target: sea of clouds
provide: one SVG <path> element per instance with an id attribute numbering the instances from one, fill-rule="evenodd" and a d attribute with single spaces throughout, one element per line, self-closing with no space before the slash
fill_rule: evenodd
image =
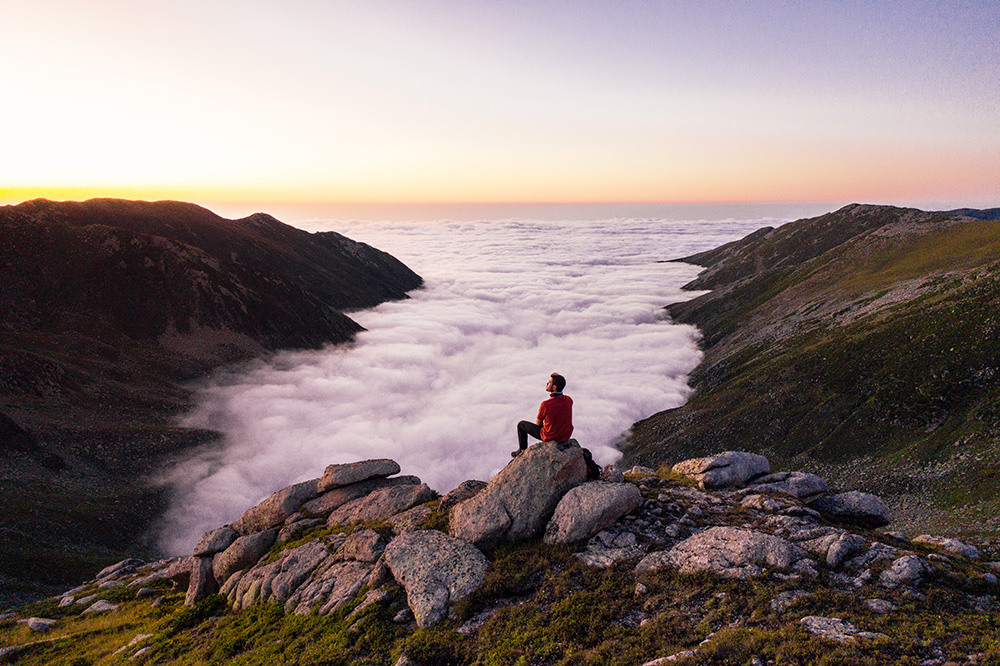
<path id="1" fill-rule="evenodd" d="M 680 222 L 655 219 L 550 222 L 519 219 L 498 221 L 413 223 L 307 223 L 303 228 L 335 230 L 393 254 L 424 277 L 425 287 L 410 293 L 411 298 L 350 315 L 367 329 L 352 343 L 309 352 L 290 352 L 216 374 L 198 386 L 198 407 L 183 419 L 184 425 L 222 431 L 224 441 L 180 463 L 165 476 L 174 498 L 159 530 L 164 552 L 186 554 L 204 532 L 237 519 L 244 510 L 285 485 L 320 476 L 328 464 L 389 457 L 443 494 L 470 477 L 487 480 L 511 460 L 517 420 L 534 420 L 549 373 L 558 371 L 568 379 L 566 393 L 574 399 L 574 436 L 603 466 L 621 457 L 614 447 L 635 421 L 683 403 L 689 394 L 687 376 L 700 360 L 697 329 L 668 322 L 662 306 L 694 296 L 679 289 L 701 270 L 693 265 L 662 262 L 727 243 L 775 221 Z"/>

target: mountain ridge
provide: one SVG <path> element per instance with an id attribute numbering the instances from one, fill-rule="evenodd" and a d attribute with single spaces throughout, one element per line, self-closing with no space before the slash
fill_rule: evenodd
<path id="1" fill-rule="evenodd" d="M 176 426 L 173 419 L 190 406 L 191 390 L 187 383 L 222 365 L 244 361 L 286 348 L 312 348 L 350 340 L 362 328 L 345 313 L 403 297 L 422 283 L 420 277 L 390 255 L 332 232 L 312 233 L 293 228 L 264 213 L 230 221 L 191 203 L 96 199 L 80 202 L 37 200 L 0 208 L 0 231 L 4 239 L 0 262 L 0 410 L 8 427 L 0 429 L 0 487 L 9 498 L 1 512 L 9 537 L 2 540 L 0 586 L 7 592 L 49 577 L 64 580 L 137 548 L 151 517 L 164 508 L 165 493 L 143 481 L 173 456 L 214 441 L 218 433 Z M 87 545 L 75 552 L 62 544 Z"/>
<path id="2" fill-rule="evenodd" d="M 989 481 L 997 464 L 998 396 L 993 378 L 1000 364 L 1000 323 L 994 315 L 1000 293 L 1000 221 L 901 208 L 853 204 L 828 214 L 758 231 L 738 241 L 682 259 L 707 267 L 686 289 L 712 291 L 666 307 L 673 321 L 696 325 L 702 333 L 703 360 L 691 375 L 695 393 L 685 406 L 656 414 L 635 424 L 623 449 L 627 461 L 648 464 L 709 453 L 728 438 L 777 461 L 826 475 L 832 482 L 878 493 L 911 526 L 922 522 L 940 532 L 995 538 L 996 486 Z"/>

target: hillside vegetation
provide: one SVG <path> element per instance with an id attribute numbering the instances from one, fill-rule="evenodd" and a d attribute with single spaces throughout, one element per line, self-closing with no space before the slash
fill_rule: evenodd
<path id="1" fill-rule="evenodd" d="M 1000 508 L 998 441 L 1000 434 L 1000 221 L 882 206 L 852 205 L 826 215 L 760 231 L 733 243 L 682 260 L 707 267 L 687 288 L 713 291 L 667 308 L 674 321 L 697 325 L 703 333 L 704 360 L 691 379 L 697 392 L 684 407 L 662 412 L 636 424 L 625 448 L 626 461 L 648 464 L 679 460 L 719 449 L 724 441 L 740 449 L 764 454 L 776 462 L 823 473 L 833 484 L 876 492 L 887 501 L 898 524 L 992 541 L 1000 534 L 995 518 Z"/>

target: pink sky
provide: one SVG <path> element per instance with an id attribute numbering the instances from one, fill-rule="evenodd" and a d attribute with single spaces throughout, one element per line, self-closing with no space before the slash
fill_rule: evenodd
<path id="1" fill-rule="evenodd" d="M 2 0 L 4 23 L 0 62 L 4 90 L 0 201 L 111 196 L 219 201 L 863 201 L 877 203 L 1000 206 L 1000 5 L 994 2 L 466 2 L 193 1 L 37 0 L 30 3 Z"/>

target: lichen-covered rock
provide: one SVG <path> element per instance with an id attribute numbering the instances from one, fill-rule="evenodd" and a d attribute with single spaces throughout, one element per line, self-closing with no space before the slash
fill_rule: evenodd
<path id="1" fill-rule="evenodd" d="M 395 461 L 388 459 L 372 459 L 363 461 L 343 464 L 329 465 L 325 470 L 324 474 L 318 482 L 318 492 L 322 493 L 338 487 L 345 486 L 377 477 L 387 477 L 400 472 L 400 467 Z"/>
<path id="2" fill-rule="evenodd" d="M 586 481 L 586 466 L 582 450 L 576 441 L 572 439 L 565 443 L 543 442 L 530 447 L 521 455 L 514 459 L 490 481 L 487 487 L 471 498 L 453 507 L 450 513 L 449 531 L 452 536 L 471 542 L 482 548 L 490 548 L 503 538 L 518 541 L 541 536 L 559 501 L 566 492 Z"/>
<path id="3" fill-rule="evenodd" d="M 387 521 L 397 535 L 406 532 L 420 529 L 420 525 L 430 517 L 432 512 L 431 508 L 426 504 L 422 504 L 390 517 Z"/>
<path id="4" fill-rule="evenodd" d="M 280 489 L 256 506 L 249 509 L 235 522 L 230 526 L 241 535 L 249 535 L 279 526 L 305 503 L 315 498 L 320 494 L 317 488 L 317 478 Z"/>
<path id="5" fill-rule="evenodd" d="M 336 552 L 336 557 L 340 559 L 368 562 L 375 562 L 381 557 L 386 547 L 386 543 L 379 533 L 370 529 L 355 529 Z"/>
<path id="6" fill-rule="evenodd" d="M 889 510 L 885 503 L 877 496 L 859 491 L 852 491 L 834 495 L 821 497 L 810 502 L 809 506 L 818 511 L 825 517 L 835 521 L 871 528 L 881 527 L 890 524 Z"/>
<path id="7" fill-rule="evenodd" d="M 882 586 L 888 589 L 894 589 L 898 587 L 916 587 L 931 570 L 930 566 L 919 557 L 915 555 L 906 555 L 895 560 L 889 568 L 881 573 L 879 581 Z"/>
<path id="8" fill-rule="evenodd" d="M 356 521 L 372 521 L 383 520 L 417 505 L 434 499 L 435 493 L 425 484 L 417 485 L 398 485 L 380 489 L 351 501 L 332 512 L 327 521 L 327 525 L 346 525 Z"/>
<path id="9" fill-rule="evenodd" d="M 487 482 L 476 480 L 466 480 L 443 497 L 440 502 L 440 509 L 447 511 L 457 504 L 470 498 L 488 486 Z"/>
<path id="10" fill-rule="evenodd" d="M 240 536 L 237 531 L 229 526 L 225 526 L 210 531 L 204 534 L 195 547 L 193 553 L 193 557 L 209 557 L 226 549 Z"/>
<path id="11" fill-rule="evenodd" d="M 859 629 L 850 623 L 837 618 L 817 616 L 808 616 L 801 619 L 800 622 L 807 631 L 816 636 L 844 643 L 853 641 L 855 636 L 859 633 Z"/>
<path id="12" fill-rule="evenodd" d="M 270 529 L 256 534 L 240 537 L 224 551 L 214 556 L 213 567 L 214 576 L 216 581 L 227 581 L 233 573 L 255 564 L 270 548 L 276 540 L 278 529 Z"/>
<path id="13" fill-rule="evenodd" d="M 827 492 L 828 486 L 825 480 L 818 475 L 796 471 L 790 472 L 781 472 L 764 476 L 753 481 L 752 486 L 760 492 L 781 492 L 802 499 L 809 499 Z"/>
<path id="14" fill-rule="evenodd" d="M 659 551 L 652 553 L 639 562 L 635 570 L 639 572 L 654 570 L 667 566 L 678 568 L 683 574 L 703 570 L 710 570 L 727 577 L 743 578 L 764 573 L 765 568 L 790 569 L 798 561 L 807 557 L 804 550 L 782 538 L 748 529 L 728 527 L 712 527 L 679 543 L 668 551 Z"/>
<path id="15" fill-rule="evenodd" d="M 426 530 L 405 533 L 393 539 L 385 550 L 385 562 L 394 577 L 406 590 L 408 605 L 413 612 L 419 627 L 426 628 L 443 619 L 451 607 L 475 591 L 484 580 L 488 564 L 486 557 L 472 544 L 435 530 Z"/>
<path id="16" fill-rule="evenodd" d="M 925 534 L 917 536 L 912 539 L 912 543 L 917 543 L 935 546 L 950 554 L 961 556 L 971 559 L 979 559 L 981 555 L 979 551 L 976 547 L 956 539 L 943 537 L 933 536 Z"/>
<path id="17" fill-rule="evenodd" d="M 630 483 L 612 483 L 596 481 L 576 486 L 568 491 L 559 502 L 545 532 L 544 541 L 551 544 L 560 543 L 569 543 L 588 538 L 613 524 L 622 517 L 632 512 L 642 504 L 642 495 L 637 487 Z"/>
<path id="18" fill-rule="evenodd" d="M 634 533 L 627 531 L 615 533 L 608 531 L 601 531 L 589 540 L 586 550 L 575 554 L 574 556 L 589 566 L 596 568 L 607 568 L 620 561 L 640 556 L 644 553 Z"/>
<path id="19" fill-rule="evenodd" d="M 190 581 L 186 592 L 185 601 L 185 606 L 191 606 L 209 595 L 218 592 L 218 585 L 213 572 L 213 557 L 195 557 L 193 560 Z"/>
<path id="20" fill-rule="evenodd" d="M 415 476 L 408 475 L 389 478 L 374 478 L 328 490 L 315 499 L 303 504 L 300 510 L 305 516 L 326 518 L 333 511 L 351 501 L 365 496 L 377 490 L 400 485 L 418 485 L 422 482 Z"/>
<path id="21" fill-rule="evenodd" d="M 769 461 L 764 456 L 745 452 L 729 451 L 702 458 L 691 459 L 675 464 L 672 469 L 673 472 L 687 476 L 697 481 L 702 489 L 720 488 L 730 486 L 742 486 L 755 477 L 767 474 L 770 470 Z"/>

